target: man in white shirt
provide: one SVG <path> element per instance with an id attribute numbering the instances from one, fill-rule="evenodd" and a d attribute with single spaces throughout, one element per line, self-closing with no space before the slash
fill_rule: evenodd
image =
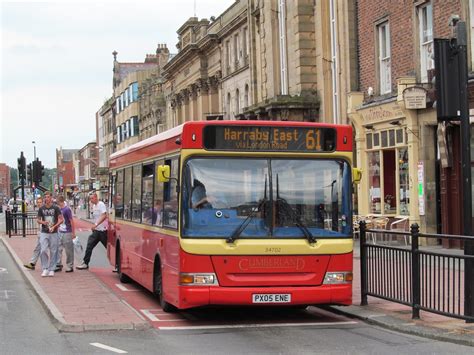
<path id="1" fill-rule="evenodd" d="M 90 196 L 90 201 L 93 205 L 93 209 L 92 212 L 95 223 L 91 229 L 92 233 L 88 238 L 88 240 L 85 255 L 82 264 L 76 267 L 76 269 L 83 270 L 89 268 L 89 264 L 94 247 L 100 242 L 104 245 L 105 249 L 107 246 L 107 229 L 108 225 L 107 220 L 107 212 L 106 207 L 104 203 L 98 199 L 97 193 L 93 192 Z"/>

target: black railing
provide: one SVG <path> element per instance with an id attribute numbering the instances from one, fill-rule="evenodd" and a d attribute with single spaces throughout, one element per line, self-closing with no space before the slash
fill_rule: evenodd
<path id="1" fill-rule="evenodd" d="M 30 235 L 34 235 L 38 233 L 37 213 L 33 212 L 26 212 L 26 213 L 6 211 L 5 215 L 6 221 L 6 232 L 9 237 L 17 235 L 24 235 L 22 236 Z"/>
<path id="2" fill-rule="evenodd" d="M 429 251 L 419 247 L 419 238 L 436 239 L 448 238 L 462 240 L 466 243 L 474 243 L 474 237 L 466 236 L 420 233 L 417 224 L 412 225 L 409 232 L 375 229 L 366 229 L 365 221 L 360 221 L 361 292 L 361 305 L 368 305 L 368 296 L 372 296 L 412 307 L 412 318 L 419 318 L 421 310 L 474 322 L 474 316 L 471 305 L 471 285 L 466 285 L 465 276 L 464 271 L 469 269 L 474 262 L 474 256 L 450 253 L 446 250 L 438 252 Z M 390 242 L 394 236 L 402 236 L 411 240 L 411 246 L 392 246 L 391 243 L 377 242 L 377 235 L 389 237 Z M 367 241 L 367 233 L 371 233 L 372 244 Z"/>

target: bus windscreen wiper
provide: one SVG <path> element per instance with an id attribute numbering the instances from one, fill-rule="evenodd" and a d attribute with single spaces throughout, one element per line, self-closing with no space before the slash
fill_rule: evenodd
<path id="1" fill-rule="evenodd" d="M 227 243 L 233 243 L 241 234 L 256 215 L 257 211 L 258 213 L 264 205 L 268 200 L 267 199 L 267 176 L 265 176 L 264 195 L 263 199 L 260 201 L 256 207 L 253 207 L 248 215 L 244 220 L 233 232 L 226 240 Z"/>
<path id="2" fill-rule="evenodd" d="M 292 207 L 286 200 L 282 198 L 278 198 L 277 201 L 277 206 L 279 206 L 279 214 L 284 213 L 286 213 L 291 216 L 292 221 L 293 221 L 298 228 L 302 231 L 304 236 L 305 236 L 309 243 L 314 243 L 317 241 L 305 224 L 299 218 L 297 213 Z"/>
<path id="3" fill-rule="evenodd" d="M 241 234 L 260 210 L 261 210 L 262 206 L 267 202 L 267 200 L 265 196 L 258 204 L 256 207 L 251 207 L 251 211 L 248 215 L 242 222 L 226 240 L 227 243 L 233 243 Z"/>

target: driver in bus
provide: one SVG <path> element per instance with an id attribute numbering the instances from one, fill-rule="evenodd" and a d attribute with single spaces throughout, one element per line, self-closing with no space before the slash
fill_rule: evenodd
<path id="1" fill-rule="evenodd" d="M 191 205 L 193 209 L 211 209 L 212 205 L 210 201 L 210 197 L 207 194 L 205 186 L 198 180 L 194 178 L 193 188 L 191 198 Z"/>

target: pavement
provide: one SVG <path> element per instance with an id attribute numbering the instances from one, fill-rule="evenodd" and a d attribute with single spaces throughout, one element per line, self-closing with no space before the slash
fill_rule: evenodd
<path id="1" fill-rule="evenodd" d="M 145 329 L 150 327 L 148 322 L 124 300 L 111 290 L 106 284 L 101 281 L 101 273 L 108 272 L 102 268 L 91 268 L 87 271 L 76 270 L 72 273 L 59 272 L 53 277 L 40 277 L 41 271 L 38 266 L 33 272 L 23 267 L 24 263 L 28 261 L 37 241 L 37 236 L 19 237 L 10 237 L 3 234 L 0 238 L 14 259 L 25 278 L 29 282 L 59 331 L 70 332 L 77 332 L 98 330 Z M 369 297 L 367 306 L 360 306 L 360 261 L 358 240 L 354 247 L 354 264 L 353 305 L 348 307 L 338 306 L 326 307 L 331 311 L 375 325 L 401 332 L 433 339 L 466 345 L 474 346 L 474 324 L 460 320 L 422 311 L 420 313 L 420 319 L 411 319 L 411 311 L 410 307 L 376 298 Z M 90 228 L 92 221 L 86 217 L 79 209 L 76 216 L 76 226 L 84 230 Z"/>

